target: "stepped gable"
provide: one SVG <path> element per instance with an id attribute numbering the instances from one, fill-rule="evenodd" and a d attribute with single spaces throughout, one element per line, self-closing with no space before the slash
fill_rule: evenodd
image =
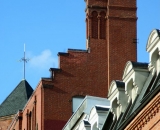
<path id="1" fill-rule="evenodd" d="M 33 91 L 32 87 L 29 84 L 26 80 L 22 80 L 17 86 L 10 94 L 3 102 L 0 106 L 0 117 L 2 117 L 15 114 L 19 111 L 17 110 L 22 110 L 25 105 L 30 97 Z"/>
<path id="2" fill-rule="evenodd" d="M 61 52 L 58 53 L 59 64 L 58 68 L 50 68 L 50 74 L 51 74 L 49 78 L 42 78 L 34 94 L 32 99 L 28 102 L 23 113 L 23 117 L 27 117 L 21 122 L 23 123 L 22 129 L 30 129 L 32 124 L 33 124 L 35 128 L 35 123 L 38 123 L 37 128 L 44 129 L 53 129 L 57 130 L 62 129 L 65 124 L 72 113 L 74 105 L 78 107 L 78 104 L 76 104 L 74 99 L 80 100 L 87 95 L 95 96 L 100 97 L 106 97 L 108 92 L 109 85 L 112 80 L 115 79 L 121 80 L 123 70 L 125 63 L 129 60 L 136 61 L 137 57 L 136 51 L 137 49 L 137 44 L 133 44 L 133 41 L 136 42 L 136 25 L 137 21 L 136 10 L 136 0 L 131 1 L 127 2 L 123 0 L 121 2 L 117 1 L 98 0 L 85 0 L 86 4 L 86 11 L 85 9 L 86 17 L 86 50 L 76 49 L 68 49 L 67 53 Z M 31 116 L 28 118 L 25 113 L 35 111 L 35 115 L 37 118 L 30 120 Z M 36 104 L 32 105 L 36 98 L 37 101 Z M 27 120 L 32 122 L 26 125 Z"/>

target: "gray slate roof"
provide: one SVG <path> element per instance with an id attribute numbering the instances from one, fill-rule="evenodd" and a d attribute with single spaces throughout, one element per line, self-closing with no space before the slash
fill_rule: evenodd
<path id="1" fill-rule="evenodd" d="M 2 103 L 0 106 L 0 117 L 2 117 L 12 115 L 17 113 L 19 111 L 17 110 L 22 110 L 30 97 L 33 91 L 32 87 L 29 84 L 26 80 L 22 80 L 17 86 L 10 94 Z"/>

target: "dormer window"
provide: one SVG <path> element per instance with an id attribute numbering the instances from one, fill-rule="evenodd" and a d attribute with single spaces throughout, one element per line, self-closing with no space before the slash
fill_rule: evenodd
<path id="1" fill-rule="evenodd" d="M 134 102 L 135 98 L 137 95 L 136 90 L 136 86 L 133 82 L 133 79 L 131 79 L 128 83 L 126 89 L 126 93 L 129 97 L 128 101 L 129 99 L 129 101 L 132 100 L 132 104 Z"/>
<path id="2" fill-rule="evenodd" d="M 120 106 L 120 104 L 118 104 L 117 97 L 112 103 L 112 110 L 115 115 L 117 118 L 118 119 L 121 113 Z"/>
<path id="3" fill-rule="evenodd" d="M 126 93 L 128 97 L 128 101 L 130 101 L 131 99 L 132 103 L 133 103 L 135 99 L 140 92 L 149 74 L 148 65 L 148 63 L 144 63 L 136 62 L 128 61 L 126 64 L 126 66 L 124 70 L 123 78 L 123 82 L 125 82 L 125 95 Z"/>
<path id="4" fill-rule="evenodd" d="M 125 93 L 125 83 L 121 81 L 115 80 L 117 81 L 112 81 L 110 87 L 109 93 L 108 94 L 108 98 L 111 102 L 111 109 L 115 116 L 114 115 L 114 119 L 118 119 L 121 113 L 124 112 L 125 109 L 127 104 L 127 95 Z"/>

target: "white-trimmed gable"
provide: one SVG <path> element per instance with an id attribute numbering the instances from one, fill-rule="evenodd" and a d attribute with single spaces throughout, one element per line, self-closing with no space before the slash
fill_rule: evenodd
<path id="1" fill-rule="evenodd" d="M 155 46 L 157 49 L 156 45 L 157 47 L 157 42 L 159 41 L 160 37 L 160 30 L 156 29 L 152 31 L 149 36 L 148 39 L 146 47 L 146 51 L 149 52 L 151 52 L 151 50 L 154 50 Z M 160 46 L 159 44 L 158 46 Z"/>
<path id="2" fill-rule="evenodd" d="M 128 100 L 132 100 L 132 104 L 133 103 L 136 97 L 140 92 L 149 74 L 148 65 L 147 63 L 132 62 L 130 61 L 126 63 L 126 68 L 124 69 L 123 82 L 125 82 L 125 92 L 128 96 Z M 126 73 L 127 72 L 129 73 Z"/>
<path id="3" fill-rule="evenodd" d="M 91 130 L 98 130 L 102 128 L 108 113 L 109 113 L 110 106 L 100 106 L 96 105 L 96 106 L 92 108 L 90 112 L 88 121 L 90 122 L 91 126 Z"/>
<path id="4" fill-rule="evenodd" d="M 125 83 L 121 81 L 115 81 L 115 80 L 111 82 L 110 89 L 108 95 L 108 99 L 110 100 L 111 106 L 111 110 L 117 119 L 118 119 L 122 111 L 123 112 L 124 112 L 126 107 L 127 101 L 127 95 L 125 93 Z"/>
<path id="5" fill-rule="evenodd" d="M 122 79 L 124 79 L 129 73 L 133 68 L 131 60 L 130 62 L 129 60 L 126 64 L 123 74 Z"/>
<path id="6" fill-rule="evenodd" d="M 117 88 L 116 81 L 112 81 L 110 85 L 110 88 L 108 93 L 108 97 L 111 95 L 113 95 L 111 94 L 115 92 Z"/>
<path id="7" fill-rule="evenodd" d="M 159 60 L 160 54 L 160 30 L 154 29 L 156 30 L 153 30 L 150 34 L 148 39 L 146 49 L 148 53 L 149 51 L 149 58 L 150 64 L 149 66 L 150 70 L 154 68 L 155 69 L 157 70 L 157 75 L 160 71 L 160 58 Z"/>

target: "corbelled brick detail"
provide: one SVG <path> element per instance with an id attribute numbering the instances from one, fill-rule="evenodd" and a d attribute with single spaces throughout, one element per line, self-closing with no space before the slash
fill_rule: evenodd
<path id="1" fill-rule="evenodd" d="M 143 110 L 139 113 L 137 115 L 130 123 L 125 129 L 126 130 L 158 130 L 160 127 L 160 118 L 159 120 L 160 114 L 160 92 L 143 108 Z"/>

